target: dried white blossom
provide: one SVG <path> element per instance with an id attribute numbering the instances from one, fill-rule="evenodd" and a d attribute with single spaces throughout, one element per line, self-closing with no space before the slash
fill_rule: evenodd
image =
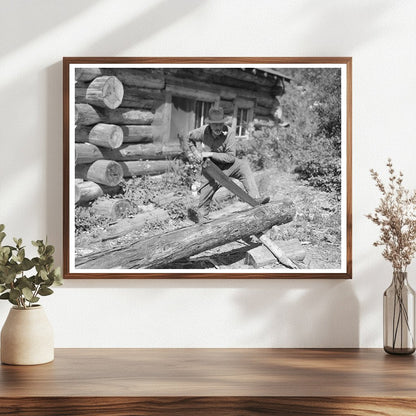
<path id="1" fill-rule="evenodd" d="M 382 183 L 377 172 L 371 169 L 371 175 L 382 195 L 379 205 L 372 214 L 365 216 L 380 227 L 380 233 L 379 240 L 375 241 L 373 246 L 383 246 L 385 247 L 382 253 L 383 257 L 392 263 L 394 270 L 399 271 L 406 271 L 407 266 L 410 264 L 416 252 L 416 191 L 411 191 L 407 189 L 402 185 L 403 179 L 403 172 L 396 173 L 393 167 L 391 159 L 388 159 L 387 165 L 389 173 L 388 185 Z"/>

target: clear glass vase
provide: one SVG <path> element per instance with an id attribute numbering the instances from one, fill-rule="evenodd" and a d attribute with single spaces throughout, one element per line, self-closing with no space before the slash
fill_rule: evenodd
<path id="1" fill-rule="evenodd" d="M 384 334 L 384 349 L 387 353 L 394 354 L 412 354 L 415 350 L 415 292 L 408 283 L 407 278 L 407 272 L 394 271 L 391 285 L 385 290 L 383 298 L 383 312 Z"/>

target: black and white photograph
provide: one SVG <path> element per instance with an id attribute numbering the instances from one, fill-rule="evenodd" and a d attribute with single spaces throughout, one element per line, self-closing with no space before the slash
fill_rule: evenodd
<path id="1" fill-rule="evenodd" d="M 322 62 L 304 60 L 248 58 L 207 58 L 203 59 L 177 58 L 124 58 L 64 58 L 64 222 L 65 278 L 76 277 L 79 273 L 92 278 L 119 277 L 156 278 L 306 278 L 321 277 L 346 278 L 351 276 L 351 202 L 350 198 L 351 166 L 350 58 L 322 58 Z"/>

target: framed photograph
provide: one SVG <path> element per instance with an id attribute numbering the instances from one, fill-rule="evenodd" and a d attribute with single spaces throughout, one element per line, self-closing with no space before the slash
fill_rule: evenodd
<path id="1" fill-rule="evenodd" d="M 338 57 L 326 58 L 124 58 L 71 57 L 63 59 L 64 203 L 64 278 L 262 278 L 352 278 L 351 136 L 352 98 L 351 76 L 352 58 Z"/>

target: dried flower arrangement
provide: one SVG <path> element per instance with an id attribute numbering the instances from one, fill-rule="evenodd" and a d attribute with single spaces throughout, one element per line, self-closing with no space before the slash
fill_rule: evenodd
<path id="1" fill-rule="evenodd" d="M 382 254 L 385 259 L 392 263 L 393 269 L 393 279 L 391 285 L 385 291 L 383 296 L 384 348 L 386 352 L 394 354 L 412 354 L 416 348 L 414 335 L 415 331 L 415 307 L 414 303 L 415 293 L 407 282 L 407 269 L 416 253 L 416 191 L 411 191 L 403 186 L 403 173 L 394 171 L 392 162 L 389 157 L 387 164 L 389 175 L 388 183 L 384 185 L 375 169 L 370 169 L 371 175 L 382 195 L 380 202 L 374 213 L 366 216 L 373 222 L 380 227 L 380 236 L 373 246 L 385 246 Z"/>
<path id="2" fill-rule="evenodd" d="M 385 259 L 392 263 L 394 271 L 405 272 L 408 266 L 411 262 L 416 252 L 416 191 L 411 191 L 403 186 L 403 172 L 397 174 L 393 167 L 391 159 L 389 157 L 387 164 L 389 175 L 388 185 L 384 185 L 376 171 L 371 169 L 371 175 L 382 195 L 379 206 L 375 210 L 374 214 L 368 214 L 366 217 L 380 227 L 380 235 L 379 240 L 373 243 L 374 246 L 385 246 L 382 254 Z"/>

